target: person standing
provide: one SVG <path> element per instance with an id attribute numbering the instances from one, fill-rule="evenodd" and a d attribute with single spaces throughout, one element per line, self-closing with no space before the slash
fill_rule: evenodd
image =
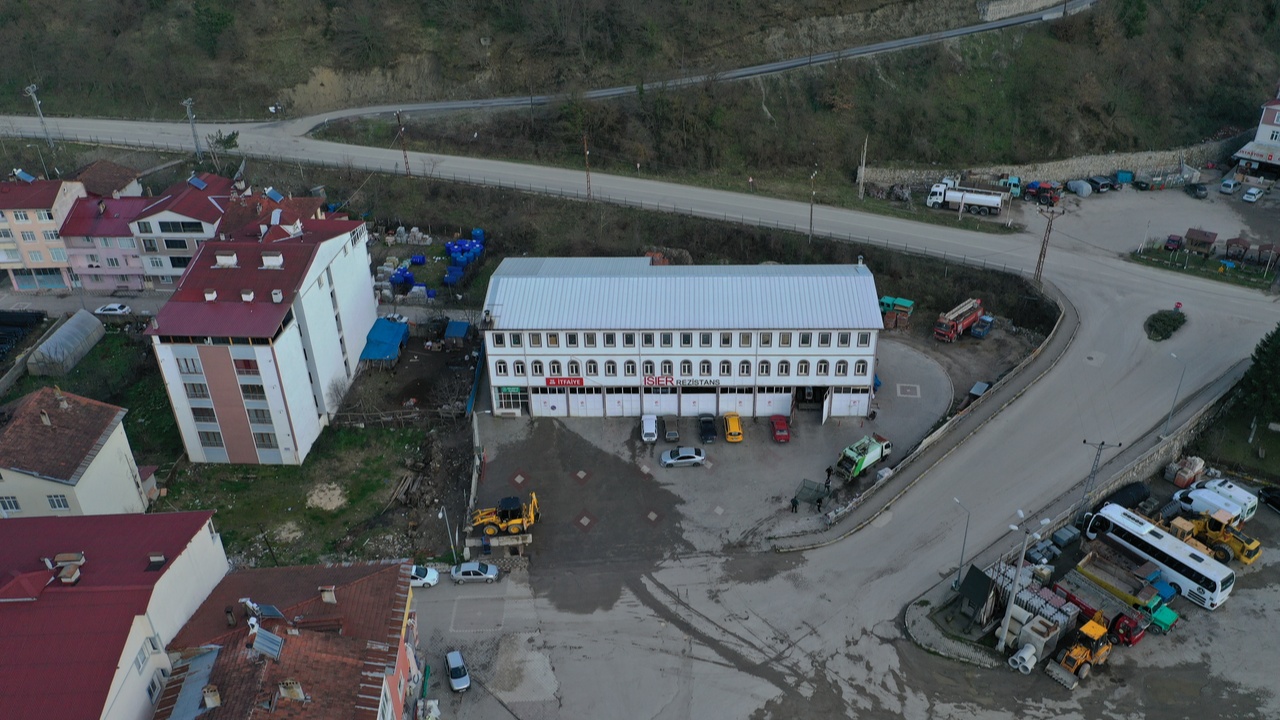
<path id="1" fill-rule="evenodd" d="M 798 508 L 799 502 L 797 497 L 793 497 L 790 502 L 791 510 L 792 513 L 798 513 Z"/>

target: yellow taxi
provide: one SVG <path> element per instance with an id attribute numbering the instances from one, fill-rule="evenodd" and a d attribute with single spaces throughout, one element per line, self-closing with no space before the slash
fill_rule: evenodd
<path id="1" fill-rule="evenodd" d="M 739 414 L 735 412 L 723 414 L 724 433 L 726 441 L 732 443 L 742 442 L 743 438 L 743 433 L 741 419 Z"/>

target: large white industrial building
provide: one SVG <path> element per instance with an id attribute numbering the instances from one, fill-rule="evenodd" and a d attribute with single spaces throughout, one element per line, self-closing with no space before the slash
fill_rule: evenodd
<path id="1" fill-rule="evenodd" d="M 494 413 L 501 416 L 610 416 L 718 414 L 733 411 L 746 416 L 790 415 L 794 407 L 813 407 L 827 417 L 867 415 L 872 398 L 878 333 L 883 327 L 874 279 L 866 265 L 658 266 L 643 258 L 510 258 L 503 261 L 489 283 L 482 323 Z"/>

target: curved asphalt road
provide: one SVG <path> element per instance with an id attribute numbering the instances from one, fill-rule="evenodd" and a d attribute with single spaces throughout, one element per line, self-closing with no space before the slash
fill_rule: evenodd
<path id="1" fill-rule="evenodd" d="M 750 664 L 710 662 L 704 672 L 757 677 L 760 689 L 755 695 L 719 691 L 717 682 L 699 683 L 694 705 L 718 717 L 747 717 L 777 688 L 753 670 L 755 663 L 777 663 L 785 653 L 784 673 L 815 693 L 814 677 L 833 684 L 845 702 L 878 709 L 861 717 L 902 716 L 901 703 L 924 695 L 901 678 L 896 621 L 905 599 L 918 596 L 954 570 L 959 517 L 951 497 L 958 494 L 977 510 L 967 541 L 976 550 L 1000 539 L 1016 509 L 1040 509 L 1087 474 L 1093 455 L 1081 449 L 1080 439 L 1119 441 L 1129 445 L 1158 429 L 1170 407 L 1170 386 L 1180 367 L 1167 357 L 1172 351 L 1186 364 L 1185 399 L 1247 356 L 1276 320 L 1275 302 L 1251 290 L 1132 265 L 1116 257 L 1132 239 L 1099 236 L 1091 243 L 1052 251 L 1045 272 L 1077 308 L 1082 326 L 1059 363 L 1019 400 L 972 436 L 876 523 L 837 546 L 808 553 L 798 570 L 810 592 L 780 576 L 769 582 L 716 585 L 718 561 L 707 558 L 673 560 L 671 568 L 653 580 L 680 585 L 687 598 L 682 606 L 710 618 L 738 611 L 758 644 L 735 651 Z M 980 234 L 821 206 L 813 215 L 817 235 L 853 237 L 1022 270 L 1033 268 L 1038 252 L 1038 232 L 1014 236 Z M 591 181 L 596 199 L 767 225 L 806 227 L 808 204 L 596 173 Z M 242 151 L 251 156 L 399 173 L 400 151 L 345 146 L 292 135 L 278 124 L 201 125 L 201 137 L 217 129 L 239 131 Z M 488 160 L 411 153 L 413 173 L 578 197 L 586 193 L 583 173 Z M 191 134 L 187 125 L 54 118 L 48 124 L 55 137 L 128 146 L 188 148 Z M 1155 346 L 1140 331 L 1144 317 L 1181 300 L 1192 321 L 1170 341 Z M 40 127 L 33 118 L 0 118 L 0 133 L 40 138 Z M 565 714 L 573 715 L 578 698 L 592 695 L 592 687 L 561 687 Z M 932 717 L 973 717 L 966 708 L 937 705 L 926 713 Z M 624 717 L 644 716 L 640 708 L 627 708 Z M 671 689 L 660 683 L 651 689 L 659 695 Z"/>

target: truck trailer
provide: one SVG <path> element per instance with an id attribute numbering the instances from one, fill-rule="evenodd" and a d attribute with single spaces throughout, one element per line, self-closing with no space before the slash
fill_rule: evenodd
<path id="1" fill-rule="evenodd" d="M 1153 625 L 1170 630 L 1178 621 L 1178 614 L 1166 605 L 1168 598 L 1151 584 L 1159 578 L 1159 570 L 1149 571 L 1143 566 L 1128 566 L 1105 557 L 1095 547 L 1082 558 L 1076 569 L 1081 574 L 1125 604 L 1142 611 L 1151 617 Z"/>
<path id="2" fill-rule="evenodd" d="M 926 205 L 931 208 L 944 208 L 952 210 L 962 210 L 973 214 L 982 216 L 999 214 L 1009 198 L 1009 193 L 998 190 L 959 186 L 949 179 L 933 185 L 926 199 Z"/>

